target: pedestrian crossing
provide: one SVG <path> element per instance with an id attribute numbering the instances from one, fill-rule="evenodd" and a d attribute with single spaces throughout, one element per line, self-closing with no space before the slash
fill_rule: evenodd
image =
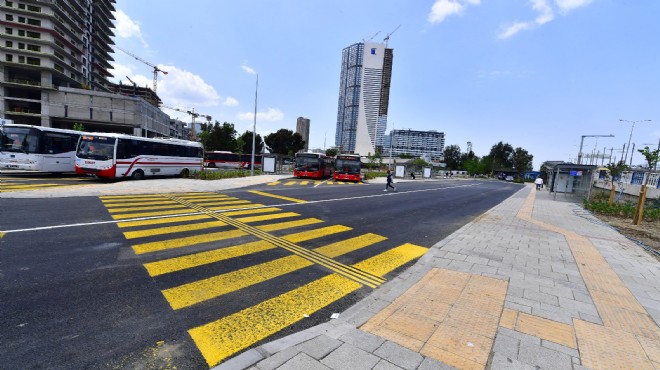
<path id="1" fill-rule="evenodd" d="M 42 181 L 45 179 L 35 179 L 16 177 L 0 177 L 0 193 L 5 192 L 23 191 L 44 190 L 58 187 L 82 185 L 85 181 L 89 181 L 89 178 L 73 178 L 61 179 L 66 181 L 77 180 L 81 181 L 81 184 L 63 183 L 45 183 L 47 182 L 40 183 L 34 181 Z M 56 179 L 48 179 L 51 180 L 58 180 Z"/>
<path id="2" fill-rule="evenodd" d="M 376 288 L 384 282 L 386 274 L 423 256 L 427 248 L 406 243 L 397 245 L 384 236 L 367 232 L 361 233 L 348 226 L 334 224 L 296 212 L 253 202 L 219 193 L 197 193 L 101 196 L 101 200 L 149 274 L 156 283 L 170 307 L 185 320 L 185 312 L 201 305 L 217 304 L 224 308 L 222 301 L 240 292 L 270 281 L 295 276 L 296 284 L 294 288 L 261 301 L 247 302 L 234 312 L 225 313 L 218 317 L 208 317 L 205 323 L 190 322 L 188 332 L 209 365 L 213 366 L 359 290 Z M 256 264 L 242 262 L 258 253 L 260 257 Z M 175 279 L 185 273 L 188 279 Z M 204 270 L 198 277 L 195 273 Z"/>

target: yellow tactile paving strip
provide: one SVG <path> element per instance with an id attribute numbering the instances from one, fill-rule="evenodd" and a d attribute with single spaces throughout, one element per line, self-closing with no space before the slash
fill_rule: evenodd
<path id="1" fill-rule="evenodd" d="M 460 369 L 485 369 L 498 325 L 510 329 L 578 350 L 583 366 L 596 369 L 625 368 L 660 370 L 660 329 L 588 238 L 562 228 L 533 219 L 532 212 L 536 193 L 533 189 L 517 216 L 538 226 L 565 236 L 584 280 L 604 324 L 598 325 L 575 318 L 572 326 L 503 307 L 508 283 L 501 280 L 444 269 L 433 269 L 391 304 L 363 325 L 362 329 Z"/>
<path id="2" fill-rule="evenodd" d="M 487 362 L 495 336 L 506 294 L 507 282 L 501 280 L 442 269 L 433 269 L 418 282 L 389 306 L 363 325 L 361 329 L 391 340 L 411 349 L 455 367 L 466 369 L 483 369 Z"/>
<path id="3" fill-rule="evenodd" d="M 564 235 L 575 259 L 582 277 L 590 293 L 604 325 L 598 325 L 574 318 L 575 333 L 583 365 L 592 368 L 626 368 L 649 369 L 658 368 L 658 360 L 660 356 L 660 329 L 589 239 L 576 233 L 533 219 L 532 214 L 536 192 L 532 190 L 518 214 L 519 218 L 541 227 Z"/>

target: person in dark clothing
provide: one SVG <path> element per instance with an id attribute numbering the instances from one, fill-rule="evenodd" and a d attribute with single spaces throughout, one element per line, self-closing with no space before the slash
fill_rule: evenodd
<path id="1" fill-rule="evenodd" d="M 415 175 L 414 172 L 413 173 L 411 170 L 410 175 L 413 180 L 415 179 Z"/>
<path id="2" fill-rule="evenodd" d="M 396 187 L 393 186 L 392 175 L 390 170 L 388 170 L 387 173 L 387 182 L 386 187 L 384 190 L 384 191 L 388 191 L 389 186 L 390 187 L 395 191 L 396 191 Z"/>

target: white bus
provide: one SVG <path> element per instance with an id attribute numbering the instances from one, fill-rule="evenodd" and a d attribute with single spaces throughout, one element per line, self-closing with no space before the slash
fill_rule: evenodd
<path id="1" fill-rule="evenodd" d="M 82 175 L 94 175 L 106 179 L 124 178 L 142 179 L 147 176 L 188 176 L 193 170 L 201 171 L 203 166 L 203 148 L 201 143 L 176 139 L 145 138 L 121 134 L 105 133 L 107 134 L 87 133 L 81 136 L 77 149 L 75 159 L 75 172 Z"/>
<path id="2" fill-rule="evenodd" d="M 41 172 L 58 173 L 75 172 L 74 168 L 76 145 L 82 132 L 78 131 L 20 124 L 5 124 L 0 127 L 0 168 Z"/>

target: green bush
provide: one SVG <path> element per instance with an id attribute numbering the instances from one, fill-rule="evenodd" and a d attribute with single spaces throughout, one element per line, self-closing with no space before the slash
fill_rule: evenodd
<path id="1" fill-rule="evenodd" d="M 247 177 L 251 175 L 251 170 L 239 170 L 217 171 L 209 171 L 194 171 L 189 177 L 202 180 L 215 180 L 232 178 Z M 255 169 L 255 175 L 261 175 L 261 170 Z"/>
<path id="2" fill-rule="evenodd" d="M 366 172 L 362 174 L 364 180 L 370 180 L 374 179 L 378 177 L 386 177 L 388 173 L 384 172 Z"/>
<path id="3" fill-rule="evenodd" d="M 615 203 L 610 206 L 608 200 L 595 200 L 589 201 L 585 199 L 584 202 L 584 207 L 594 213 L 607 215 L 617 217 L 628 218 L 632 218 L 634 215 L 636 203 L 629 202 Z M 651 207 L 645 205 L 643 216 L 644 221 L 660 221 L 660 208 Z M 653 204 L 653 201 L 649 202 Z"/>

